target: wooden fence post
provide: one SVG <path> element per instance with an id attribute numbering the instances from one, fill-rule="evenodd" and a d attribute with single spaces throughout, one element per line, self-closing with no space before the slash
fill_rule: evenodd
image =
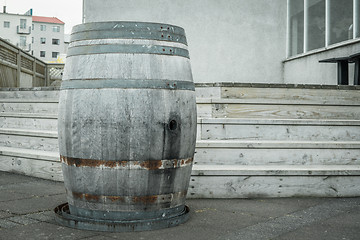
<path id="1" fill-rule="evenodd" d="M 16 81 L 16 87 L 20 87 L 21 69 L 21 52 L 20 48 L 17 52 L 17 66 Z"/>

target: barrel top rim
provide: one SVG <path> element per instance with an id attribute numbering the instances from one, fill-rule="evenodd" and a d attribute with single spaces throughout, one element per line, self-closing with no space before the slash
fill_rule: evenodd
<path id="1" fill-rule="evenodd" d="M 80 28 L 80 30 L 82 26 L 87 27 L 85 26 L 90 26 L 98 24 L 106 25 L 115 24 L 147 24 L 153 26 L 159 26 L 163 25 L 167 27 L 170 27 L 177 28 L 181 31 L 183 31 L 185 32 L 184 28 L 181 27 L 176 25 L 166 23 L 158 22 L 137 21 L 99 21 L 95 22 L 88 22 L 80 24 L 73 26 L 71 34 L 72 33 L 81 31 L 76 31 L 76 29 Z"/>

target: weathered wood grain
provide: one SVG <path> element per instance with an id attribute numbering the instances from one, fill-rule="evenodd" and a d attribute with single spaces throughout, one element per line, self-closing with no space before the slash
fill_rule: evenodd
<path id="1" fill-rule="evenodd" d="M 360 141 L 360 126 L 351 126 L 347 125 L 337 126 L 331 126 L 311 125 L 311 123 L 302 125 L 285 125 L 276 124 L 272 125 L 248 124 L 241 125 L 237 124 L 226 124 L 201 124 L 201 139 L 204 140 L 275 140 L 304 141 Z"/>
<path id="2" fill-rule="evenodd" d="M 48 138 L 33 136 L 16 135 L 4 134 L 0 134 L 0 146 L 28 149 L 47 151 L 53 151 L 58 152 L 58 142 L 57 138 Z"/>
<path id="3" fill-rule="evenodd" d="M 20 157 L 8 156 L 0 155 L 0 170 L 5 171 L 12 172 L 25 175 L 58 181 L 63 181 L 63 178 L 61 168 L 61 163 L 59 162 L 45 161 L 33 159 L 24 158 Z"/>
<path id="4" fill-rule="evenodd" d="M 360 91 L 347 90 L 331 89 L 312 89 L 290 88 L 261 88 L 251 87 L 247 88 L 233 87 L 221 87 L 221 98 L 238 99 L 243 100 L 247 100 L 260 103 L 264 103 L 266 102 L 270 104 L 278 103 L 285 104 L 307 104 L 338 105 L 359 105 Z"/>
<path id="5" fill-rule="evenodd" d="M 276 149 L 267 148 L 263 149 L 229 148 L 226 147 L 222 148 L 201 148 L 197 147 L 195 155 L 194 164 L 203 165 L 201 164 L 236 165 L 312 165 L 360 165 L 360 151 L 358 148 L 350 149 L 341 148 L 333 149 Z"/>
<path id="6" fill-rule="evenodd" d="M 57 103 L 47 102 L 39 102 L 35 103 L 27 102 L 4 102 L 0 101 L 0 112 L 5 112 L 10 113 L 14 112 L 21 113 L 38 113 L 47 115 L 48 114 L 57 114 L 58 112 L 58 105 Z"/>
<path id="7" fill-rule="evenodd" d="M 273 176 L 192 176 L 187 197 L 190 198 L 261 198 L 284 197 L 356 197 L 360 196 L 359 176 Z"/>
<path id="8" fill-rule="evenodd" d="M 2 117 L 0 114 L 0 128 L 12 128 L 25 129 L 29 129 L 36 130 L 34 129 L 45 130 L 51 130 L 56 131 L 57 129 L 57 120 L 56 118 L 52 119 L 35 118 L 31 118 L 31 116 L 27 116 L 27 118 L 23 117 L 22 118 L 14 117 Z"/>
<path id="9" fill-rule="evenodd" d="M 211 104 L 212 112 L 211 117 L 218 118 L 259 118 L 282 119 L 355 119 L 360 120 L 360 112 L 359 107 L 355 106 L 325 106 L 317 105 L 319 106 L 305 105 L 261 105 L 251 104 L 253 105 L 245 104 Z M 203 116 L 199 115 L 199 117 L 209 117 L 207 116 Z"/>

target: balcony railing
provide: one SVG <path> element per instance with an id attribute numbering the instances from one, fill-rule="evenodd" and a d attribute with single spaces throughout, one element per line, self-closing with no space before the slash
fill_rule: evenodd
<path id="1" fill-rule="evenodd" d="M 16 46 L 22 50 L 28 52 L 32 51 L 31 50 L 31 44 L 28 44 L 22 45 L 19 43 L 17 43 Z"/>
<path id="2" fill-rule="evenodd" d="M 28 27 L 26 27 L 24 28 L 19 25 L 17 27 L 17 33 L 20 34 L 31 34 L 31 27 L 26 28 Z"/>

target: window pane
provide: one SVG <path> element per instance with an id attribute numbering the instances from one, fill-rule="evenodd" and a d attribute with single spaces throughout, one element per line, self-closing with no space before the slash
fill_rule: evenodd
<path id="1" fill-rule="evenodd" d="M 304 2 L 302 1 L 296 0 L 292 0 L 288 3 L 291 4 L 288 6 L 290 11 L 290 25 L 291 23 L 290 30 L 290 54 L 291 56 L 302 53 L 303 51 L 303 46 L 304 42 L 303 40 L 304 34 L 303 36 L 304 30 Z"/>
<path id="2" fill-rule="evenodd" d="M 347 40 L 352 39 L 353 31 L 353 24 L 352 26 L 353 18 L 353 0 L 340 0 L 342 1 L 334 0 L 330 0 L 330 24 L 331 28 L 330 35 L 330 44 L 332 44 Z"/>
<path id="3" fill-rule="evenodd" d="M 325 0 L 309 0 L 309 14 L 308 25 L 309 23 L 308 30 L 308 50 L 311 50 L 319 48 L 325 47 Z"/>
<path id="4" fill-rule="evenodd" d="M 20 19 L 20 27 L 21 29 L 25 29 L 26 27 L 26 19 Z"/>
<path id="5" fill-rule="evenodd" d="M 26 45 L 26 36 L 20 36 L 20 45 L 21 47 L 25 47 Z"/>
<path id="6" fill-rule="evenodd" d="M 45 57 L 45 51 L 40 51 L 40 57 Z"/>
<path id="7" fill-rule="evenodd" d="M 57 58 L 57 57 L 59 53 L 57 52 L 52 52 L 52 58 Z"/>
<path id="8" fill-rule="evenodd" d="M 46 42 L 46 38 L 42 38 L 40 39 L 41 43 L 41 44 L 45 44 Z"/>
<path id="9" fill-rule="evenodd" d="M 60 40 L 58 39 L 52 39 L 52 44 L 55 45 L 59 45 L 60 44 Z"/>
<path id="10" fill-rule="evenodd" d="M 9 28 L 10 26 L 10 22 L 6 21 L 4 21 L 4 28 Z"/>
<path id="11" fill-rule="evenodd" d="M 60 27 L 58 26 L 54 26 L 52 27 L 53 31 L 54 32 L 60 32 Z"/>

